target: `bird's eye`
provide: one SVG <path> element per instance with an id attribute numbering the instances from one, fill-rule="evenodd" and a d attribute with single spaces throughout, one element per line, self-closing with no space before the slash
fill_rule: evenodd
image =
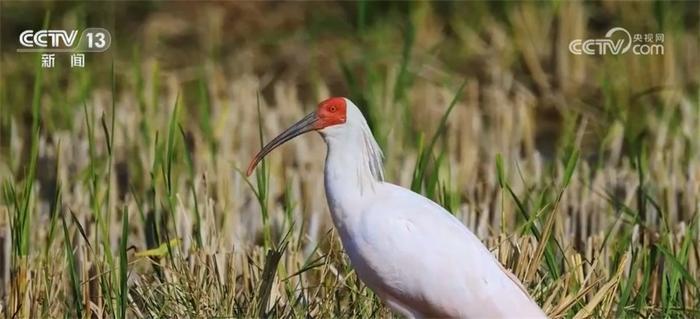
<path id="1" fill-rule="evenodd" d="M 336 110 L 336 106 L 333 106 L 333 105 L 329 107 L 329 111 L 331 112 L 335 112 Z"/>

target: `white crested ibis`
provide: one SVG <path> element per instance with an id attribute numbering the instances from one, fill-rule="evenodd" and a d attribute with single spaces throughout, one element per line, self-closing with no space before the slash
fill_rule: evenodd
<path id="1" fill-rule="evenodd" d="M 438 204 L 412 191 L 384 181 L 382 167 L 382 153 L 361 111 L 347 98 L 335 97 L 321 102 L 317 109 L 283 132 L 263 147 L 252 160 L 247 170 L 249 176 L 259 161 L 276 147 L 301 134 L 312 131 L 319 132 L 327 144 L 325 167 L 325 191 L 333 222 L 339 234 L 344 248 L 359 278 L 394 311 L 409 318 L 437 317 L 482 318 L 546 318 L 545 314 L 532 299 L 516 277 L 506 270 L 479 239 L 456 218 Z"/>

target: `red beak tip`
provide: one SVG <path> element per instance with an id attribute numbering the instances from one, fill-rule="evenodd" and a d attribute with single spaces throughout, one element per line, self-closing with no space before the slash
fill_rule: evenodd
<path id="1" fill-rule="evenodd" d="M 255 169 L 254 168 L 253 166 L 249 166 L 246 172 L 246 176 L 250 177 L 249 176 L 253 173 L 251 172 Z"/>

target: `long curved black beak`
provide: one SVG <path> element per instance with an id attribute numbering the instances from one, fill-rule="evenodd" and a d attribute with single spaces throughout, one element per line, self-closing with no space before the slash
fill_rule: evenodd
<path id="1" fill-rule="evenodd" d="M 252 172 L 257 165 L 266 155 L 279 146 L 292 139 L 297 136 L 316 129 L 316 125 L 318 121 L 318 117 L 316 112 L 311 112 L 303 118 L 284 131 L 264 146 L 255 156 L 251 161 L 246 172 L 247 176 L 250 176 Z"/>

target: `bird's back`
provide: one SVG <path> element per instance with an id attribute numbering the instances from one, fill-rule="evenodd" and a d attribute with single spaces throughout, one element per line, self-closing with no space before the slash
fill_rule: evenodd
<path id="1" fill-rule="evenodd" d="M 545 317 L 540 309 L 521 288 L 516 278 L 511 278 L 481 241 L 458 220 L 439 205 L 411 191 L 389 183 L 378 183 L 375 200 L 367 200 L 355 222 L 349 224 L 342 239 L 346 250 L 361 279 L 383 299 L 388 300 L 390 305 L 400 312 L 417 317 L 520 317 Z"/>

